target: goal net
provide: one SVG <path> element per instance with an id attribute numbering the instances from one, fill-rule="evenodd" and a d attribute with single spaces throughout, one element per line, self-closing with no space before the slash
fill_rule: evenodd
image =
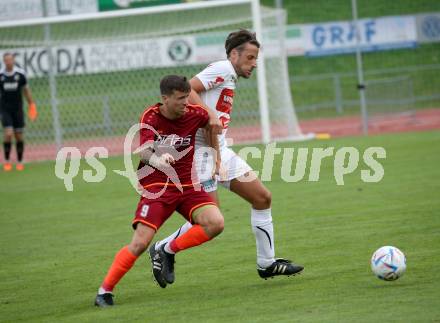
<path id="1" fill-rule="evenodd" d="M 165 74 L 180 74 L 190 78 L 213 61 L 225 59 L 224 40 L 230 32 L 243 28 L 256 30 L 262 44 L 258 73 L 248 80 L 239 80 L 235 97 L 228 137 L 233 138 L 233 143 L 258 142 L 303 138 L 292 103 L 284 44 L 285 11 L 259 6 L 258 0 L 227 0 L 201 2 L 108 12 L 0 23 L 0 54 L 11 52 L 15 55 L 17 64 L 26 71 L 34 98 L 39 108 L 39 118 L 35 123 L 28 122 L 26 130 L 27 146 L 27 158 L 32 159 L 53 159 L 59 149 L 63 146 L 74 146 L 84 150 L 92 146 L 105 146 L 111 154 L 122 154 L 124 136 L 129 128 L 138 121 L 141 113 L 146 105 L 152 105 L 160 100 L 159 81 Z"/>

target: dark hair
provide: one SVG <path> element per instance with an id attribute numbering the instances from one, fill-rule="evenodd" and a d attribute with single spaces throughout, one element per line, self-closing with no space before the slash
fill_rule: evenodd
<path id="1" fill-rule="evenodd" d="M 225 44 L 225 46 L 227 57 L 229 57 L 230 53 L 234 48 L 238 50 L 239 52 L 242 51 L 246 43 L 249 43 L 256 46 L 258 48 L 260 48 L 260 44 L 256 38 L 256 34 L 244 29 L 241 29 L 238 31 L 230 33 L 226 39 Z"/>
<path id="2" fill-rule="evenodd" d="M 160 83 L 160 89 L 161 95 L 172 95 L 174 91 L 178 91 L 187 93 L 191 91 L 191 86 L 189 82 L 186 77 L 182 76 L 174 75 L 168 75 L 164 77 L 163 77 Z"/>

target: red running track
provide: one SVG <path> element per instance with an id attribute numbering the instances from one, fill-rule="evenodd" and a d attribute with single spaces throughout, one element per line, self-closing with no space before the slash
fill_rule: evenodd
<path id="1" fill-rule="evenodd" d="M 403 132 L 424 131 L 440 129 L 440 109 L 426 109 L 404 114 L 378 117 L 373 118 L 369 123 L 368 134 L 374 134 Z M 350 117 L 343 117 L 327 119 L 319 119 L 307 120 L 300 123 L 303 133 L 313 132 L 316 133 L 329 133 L 332 137 L 353 136 L 362 135 L 362 125 L 360 116 L 352 116 Z"/>
<path id="2" fill-rule="evenodd" d="M 373 134 L 417 131 L 440 130 L 440 109 L 428 109 L 406 114 L 377 117 L 369 122 L 369 134 Z M 301 121 L 300 126 L 304 134 L 311 133 L 328 133 L 332 137 L 355 136 L 362 135 L 362 124 L 359 116 L 351 116 L 347 117 L 326 118 Z M 66 147 L 69 146 L 76 147 L 81 151 L 82 155 L 91 147 L 98 146 L 105 147 L 108 151 L 109 155 L 121 155 L 123 152 L 124 137 L 108 137 L 104 138 L 99 138 L 69 141 L 65 141 L 62 146 Z M 49 144 L 32 145 L 26 146 L 25 157 L 26 161 L 55 160 L 57 152 L 56 146 L 53 142 Z M 244 126 L 237 128 L 231 128 L 228 133 L 228 137 L 233 138 L 235 144 L 254 142 L 258 142 L 261 136 L 260 128 L 253 126 Z M 271 126 L 272 134 L 272 138 L 283 137 L 287 136 L 287 128 L 273 124 Z M 15 153 L 12 153 L 10 157 L 15 158 Z M 0 157 L 3 158 L 3 152 Z"/>

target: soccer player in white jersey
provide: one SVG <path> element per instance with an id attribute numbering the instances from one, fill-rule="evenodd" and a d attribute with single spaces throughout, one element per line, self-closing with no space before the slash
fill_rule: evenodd
<path id="1" fill-rule="evenodd" d="M 295 275 L 303 270 L 303 266 L 295 264 L 285 259 L 275 257 L 273 228 L 271 210 L 271 193 L 255 175 L 250 166 L 228 147 L 225 138 L 230 120 L 235 88 L 239 77 L 250 78 L 253 71 L 257 66 L 257 61 L 260 45 L 256 38 L 255 34 L 245 30 L 230 33 L 225 42 L 227 59 L 210 64 L 190 81 L 192 90 L 189 100 L 191 104 L 201 105 L 216 112 L 219 119 L 223 126 L 223 131 L 219 138 L 219 147 L 220 155 L 217 161 L 213 161 L 213 154 L 208 154 L 205 148 L 209 146 L 205 135 L 199 130 L 196 136 L 196 151 L 194 156 L 198 176 L 203 188 L 218 202 L 217 189 L 217 182 L 246 200 L 251 206 L 251 219 L 252 229 L 256 239 L 257 259 L 257 271 L 261 278 L 266 278 L 281 275 Z M 157 251 L 161 245 L 168 243 L 191 228 L 191 224 L 187 222 L 173 234 L 151 246 L 149 251 L 151 259 L 158 261 Z M 218 171 L 221 162 L 221 167 L 225 172 L 226 178 L 212 179 L 214 168 Z"/>

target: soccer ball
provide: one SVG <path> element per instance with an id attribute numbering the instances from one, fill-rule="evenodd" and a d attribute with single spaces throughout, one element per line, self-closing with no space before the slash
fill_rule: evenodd
<path id="1" fill-rule="evenodd" d="M 386 281 L 392 281 L 396 280 L 403 275 L 406 269 L 406 260 L 405 256 L 402 251 L 395 247 L 391 246 L 384 246 L 375 251 L 371 259 L 371 268 L 374 274 L 379 278 Z"/>

